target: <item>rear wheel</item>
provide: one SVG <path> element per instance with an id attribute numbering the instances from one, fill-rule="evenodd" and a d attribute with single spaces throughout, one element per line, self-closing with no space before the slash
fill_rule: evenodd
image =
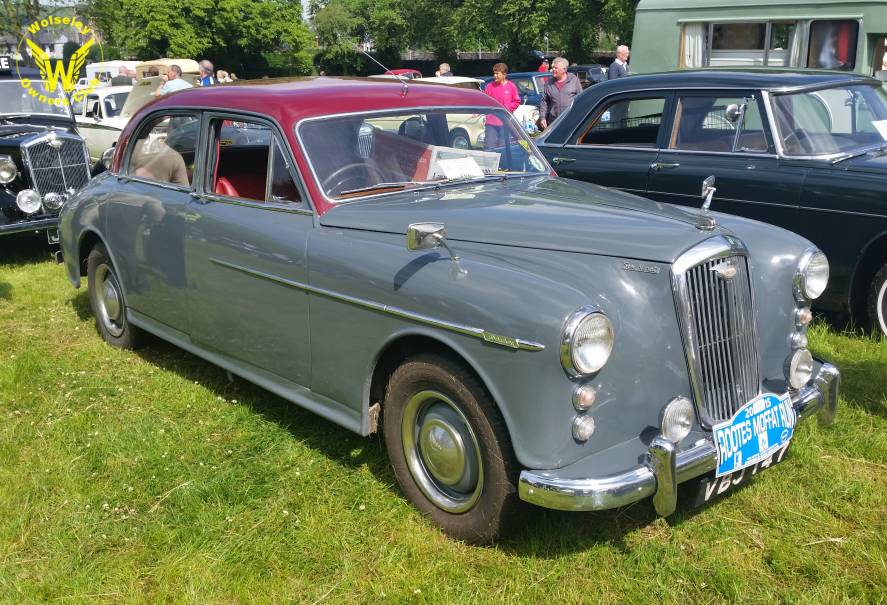
<path id="1" fill-rule="evenodd" d="M 516 491 L 517 467 L 504 424 L 485 390 L 471 373 L 447 358 L 434 355 L 422 355 L 406 362 L 394 372 L 388 384 L 383 411 L 383 420 L 386 445 L 395 475 L 402 490 L 412 503 L 451 536 L 475 543 L 487 543 L 499 536 L 519 506 Z"/>
<path id="2" fill-rule="evenodd" d="M 466 131 L 458 127 L 457 129 L 453 130 L 450 137 L 450 143 L 451 147 L 459 149 L 471 149 L 471 143 L 470 138 Z"/>
<path id="3" fill-rule="evenodd" d="M 134 349 L 142 345 L 144 334 L 140 329 L 130 324 L 126 317 L 126 307 L 122 289 L 104 244 L 96 244 L 87 257 L 87 279 L 91 309 L 96 319 L 96 327 L 103 339 L 110 345 L 121 348 Z"/>
<path id="4" fill-rule="evenodd" d="M 882 336 L 887 336 L 887 264 L 884 264 L 875 275 L 869 293 L 867 305 L 868 318 L 873 329 L 880 329 Z"/>

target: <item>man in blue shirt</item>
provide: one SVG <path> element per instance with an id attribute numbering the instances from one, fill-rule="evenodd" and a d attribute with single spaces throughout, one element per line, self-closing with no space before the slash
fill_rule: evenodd
<path id="1" fill-rule="evenodd" d="M 199 62 L 200 84 L 202 86 L 213 86 L 216 82 L 214 76 L 213 78 L 214 70 L 214 65 L 209 61 L 205 59 Z"/>
<path id="2" fill-rule="evenodd" d="M 181 78 L 182 72 L 178 65 L 173 64 L 168 67 L 167 74 L 161 76 L 161 82 L 157 89 L 152 96 L 159 97 L 174 92 L 192 87 L 192 85 Z"/>

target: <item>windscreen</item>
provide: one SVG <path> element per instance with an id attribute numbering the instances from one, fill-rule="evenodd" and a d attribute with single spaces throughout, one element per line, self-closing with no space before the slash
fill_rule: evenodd
<path id="1" fill-rule="evenodd" d="M 29 114 L 45 114 L 71 117 L 67 99 L 62 91 L 61 86 L 57 84 L 55 92 L 47 92 L 43 82 L 38 80 L 29 80 L 27 89 L 22 85 L 22 81 L 12 80 L 8 81 L 0 81 L 0 115 Z"/>

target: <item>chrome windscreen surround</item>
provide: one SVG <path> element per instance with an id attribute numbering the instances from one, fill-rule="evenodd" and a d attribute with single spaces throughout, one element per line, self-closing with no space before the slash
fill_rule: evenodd
<path id="1" fill-rule="evenodd" d="M 62 203 L 71 194 L 82 188 L 90 180 L 89 157 L 85 142 L 80 137 L 64 132 L 53 131 L 35 138 L 22 145 L 22 159 L 28 173 L 34 190 L 43 198 L 49 194 L 56 194 L 62 198 Z M 53 208 L 44 204 L 46 210 L 52 212 L 57 211 L 61 204 Z"/>
<path id="2" fill-rule="evenodd" d="M 761 376 L 755 303 L 746 247 L 739 239 L 726 235 L 720 235 L 704 241 L 682 254 L 672 266 L 672 284 L 676 310 L 682 334 L 693 397 L 700 424 L 706 428 L 729 418 L 744 404 L 761 392 Z"/>

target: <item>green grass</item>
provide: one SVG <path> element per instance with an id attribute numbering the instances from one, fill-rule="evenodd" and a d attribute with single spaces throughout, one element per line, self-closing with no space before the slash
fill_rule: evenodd
<path id="1" fill-rule="evenodd" d="M 813 351 L 837 364 L 845 376 L 837 424 L 824 429 L 809 421 L 798 430 L 790 458 L 716 504 L 694 511 L 683 505 L 669 520 L 657 519 L 648 501 L 612 512 L 572 514 L 534 509 L 514 534 L 493 547 L 472 547 L 447 538 L 406 503 L 393 481 L 380 437 L 358 437 L 241 380 L 229 382 L 224 371 L 157 340 L 136 354 L 106 347 L 94 330 L 85 290 L 74 290 L 41 246 L 21 238 L 3 238 L 0 249 L 0 603 L 124 603 L 439 602 L 700 603 L 840 603 L 883 602 L 887 591 L 887 342 L 836 333 L 819 324 L 810 332 Z"/>

